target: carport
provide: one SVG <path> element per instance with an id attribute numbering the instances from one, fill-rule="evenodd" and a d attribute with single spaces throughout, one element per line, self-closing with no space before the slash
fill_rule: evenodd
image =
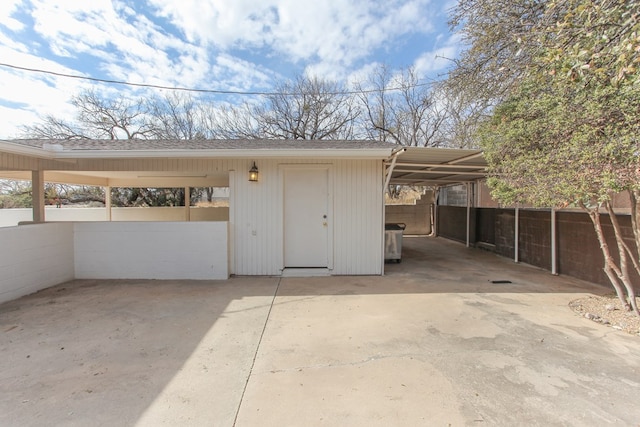
<path id="1" fill-rule="evenodd" d="M 437 204 L 439 189 L 443 186 L 458 184 L 465 184 L 467 191 L 467 220 L 466 224 L 467 246 L 469 246 L 470 210 L 474 203 L 473 198 L 473 189 L 474 183 L 485 178 L 487 165 L 481 150 L 459 149 L 447 149 L 423 147 L 405 147 L 387 161 L 387 182 L 391 185 L 405 185 L 428 186 L 435 188 L 435 199 Z M 437 216 L 438 212 L 437 205 L 434 214 L 434 235 L 438 236 L 437 223 Z"/>
<path id="2" fill-rule="evenodd" d="M 374 141 L 162 140 L 15 140 L 0 142 L 0 175 L 9 178 L 31 179 L 33 186 L 33 226 L 0 230 L 4 240 L 15 242 L 12 247 L 4 246 L 0 270 L 12 272 L 0 280 L 0 300 L 5 301 L 71 279 L 223 279 L 232 275 L 372 275 L 384 273 L 384 183 L 426 183 L 431 178 L 453 181 L 453 175 L 464 176 L 474 158 L 481 157 L 481 153 L 455 150 L 404 148 Z M 161 223 L 113 222 L 110 208 L 109 187 L 183 187 L 187 196 L 182 218 Z M 102 186 L 106 188 L 106 216 L 99 221 L 58 223 L 45 221 L 44 181 Z M 189 187 L 229 186 L 231 207 L 226 218 L 193 223 L 188 205 Z M 254 168 L 260 172 L 254 179 L 247 174 Z"/>

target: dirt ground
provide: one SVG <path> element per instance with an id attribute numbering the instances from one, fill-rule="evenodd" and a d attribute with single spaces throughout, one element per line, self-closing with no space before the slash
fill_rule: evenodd
<path id="1" fill-rule="evenodd" d="M 631 311 L 626 311 L 617 297 L 614 294 L 601 296 L 594 295 L 574 300 L 569 303 L 569 307 L 578 314 L 588 319 L 601 324 L 609 326 L 614 329 L 623 331 L 640 337 L 640 317 Z M 640 305 L 640 299 L 637 300 Z"/>

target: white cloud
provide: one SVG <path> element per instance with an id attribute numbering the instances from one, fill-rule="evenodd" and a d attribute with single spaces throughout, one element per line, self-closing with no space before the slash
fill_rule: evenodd
<path id="1" fill-rule="evenodd" d="M 443 45 L 435 47 L 433 50 L 422 54 L 414 61 L 414 67 L 419 75 L 427 75 L 445 71 L 454 65 L 452 61 L 457 57 L 461 50 L 461 38 L 457 35 L 453 35 L 447 39 Z"/>
<path id="2" fill-rule="evenodd" d="M 0 122 L 0 137 L 13 137 L 19 133 L 21 126 L 35 124 L 42 116 L 51 115 L 65 119 L 73 117 L 73 109 L 68 103 L 70 96 L 89 86 L 87 82 L 76 79 L 71 79 L 48 74 L 28 72 L 0 66 L 0 103 L 16 107 L 3 107 L 4 113 Z M 77 71 L 64 66 L 54 61 L 30 54 L 22 45 L 10 45 L 6 46 L 0 44 L 0 56 L 4 62 L 34 69 L 47 70 L 58 73 L 69 74 L 82 74 Z"/>
<path id="3" fill-rule="evenodd" d="M 374 0 L 331 0 L 308 2 L 302 7 L 299 0 L 241 0 L 230 2 L 216 2 L 212 0 L 151 0 L 158 8 L 161 14 L 169 19 L 193 41 L 201 40 L 212 44 L 224 50 L 258 48 L 267 48 L 295 62 L 300 61 L 325 62 L 330 66 L 350 66 L 356 61 L 370 54 L 376 49 L 385 48 L 385 43 L 392 43 L 395 37 L 409 33 L 425 33 L 433 30 L 431 20 L 433 13 L 429 0 Z"/>
<path id="4" fill-rule="evenodd" d="M 245 61 L 239 59 L 227 54 L 221 54 L 216 58 L 215 65 L 211 68 L 212 73 L 211 78 L 225 80 L 225 84 L 230 86 L 225 87 L 217 86 L 218 89 L 225 89 L 240 91 L 249 91 L 253 86 L 264 87 L 273 81 L 274 73 L 267 70 L 258 69 L 255 64 Z"/>
<path id="5" fill-rule="evenodd" d="M 7 102 L 18 106 L 11 109 L 5 108 L 5 113 L 0 115 L 2 122 L 0 133 L 2 137 L 16 136 L 22 125 L 32 125 L 39 121 L 41 116 L 52 115 L 65 119 L 72 118 L 73 110 L 67 102 L 71 94 L 78 92 L 83 85 L 77 81 L 52 76 L 32 75 L 26 76 L 22 73 L 0 69 L 0 103 Z"/>
<path id="6" fill-rule="evenodd" d="M 38 120 L 38 115 L 33 112 L 33 111 L 21 109 L 9 108 L 0 105 L 0 115 L 3 119 L 2 120 L 3 124 L 0 130 L 0 139 L 8 139 L 19 138 L 21 135 L 21 126 L 25 124 L 34 123 Z"/>
<path id="7" fill-rule="evenodd" d="M 12 17 L 12 15 L 23 2 L 23 0 L 2 0 L 0 3 L 0 25 L 3 25 L 10 29 L 14 31 L 20 30 L 24 28 L 24 24 L 18 20 Z"/>
<path id="8" fill-rule="evenodd" d="M 357 62 L 380 50 L 393 51 L 396 39 L 406 34 L 431 32 L 433 15 L 437 9 L 427 0 L 328 0 L 308 3 L 302 8 L 298 0 L 240 0 L 229 2 L 210 0 L 150 0 L 157 8 L 156 12 L 171 20 L 174 26 L 188 36 L 188 41 L 167 29 L 161 28 L 147 16 L 119 1 L 97 0 L 91 2 L 32 0 L 30 12 L 35 22 L 35 29 L 56 55 L 73 59 L 83 55 L 92 55 L 113 78 L 125 80 L 141 79 L 145 83 L 187 86 L 199 86 L 207 80 L 218 49 L 230 55 L 257 48 L 293 64 L 306 63 L 307 71 L 334 78 L 346 75 Z M 225 64 L 219 64 L 218 69 L 225 68 Z"/>

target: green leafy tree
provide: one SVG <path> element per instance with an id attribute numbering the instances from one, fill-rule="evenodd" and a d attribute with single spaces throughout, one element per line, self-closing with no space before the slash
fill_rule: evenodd
<path id="1" fill-rule="evenodd" d="M 611 1 L 568 0 L 544 2 L 545 8 L 532 25 L 528 40 L 535 48 L 491 118 L 481 129 L 479 135 L 490 169 L 489 183 L 495 197 L 505 203 L 521 202 L 541 206 L 561 207 L 573 204 L 587 212 L 594 226 L 604 258 L 604 270 L 622 302 L 639 314 L 629 270 L 633 268 L 640 274 L 638 251 L 640 244 L 638 221 L 638 199 L 640 184 L 640 145 L 640 82 L 638 68 L 640 61 L 640 45 L 639 2 Z M 632 218 L 636 247 L 631 249 L 624 240 L 616 216 L 611 208 L 611 193 L 628 190 L 633 208 Z M 615 232 L 616 261 L 604 236 L 600 215 L 601 208 L 608 212 Z"/>
<path id="2" fill-rule="evenodd" d="M 546 2 L 538 0 L 458 0 L 450 15 L 449 25 L 460 37 L 462 43 L 465 48 L 454 62 L 445 84 L 449 92 L 455 95 L 462 109 L 483 107 L 485 112 L 490 112 L 491 108 L 507 97 L 514 86 L 529 67 L 538 47 L 535 30 L 543 20 Z"/>

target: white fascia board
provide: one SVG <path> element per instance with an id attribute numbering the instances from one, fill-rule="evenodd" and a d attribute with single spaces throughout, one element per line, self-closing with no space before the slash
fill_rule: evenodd
<path id="1" fill-rule="evenodd" d="M 53 152 L 47 152 L 53 159 L 109 159 L 132 158 L 251 158 L 312 158 L 335 159 L 343 158 L 366 159 L 387 159 L 391 153 L 391 148 L 384 149 L 296 149 L 278 150 L 260 149 L 256 150 L 248 149 L 191 150 L 69 150 Z"/>
<path id="2" fill-rule="evenodd" d="M 33 157 L 49 159 L 56 157 L 60 152 L 56 152 L 28 146 L 13 143 L 6 141 L 0 141 L 0 152 L 11 154 L 28 156 Z"/>

